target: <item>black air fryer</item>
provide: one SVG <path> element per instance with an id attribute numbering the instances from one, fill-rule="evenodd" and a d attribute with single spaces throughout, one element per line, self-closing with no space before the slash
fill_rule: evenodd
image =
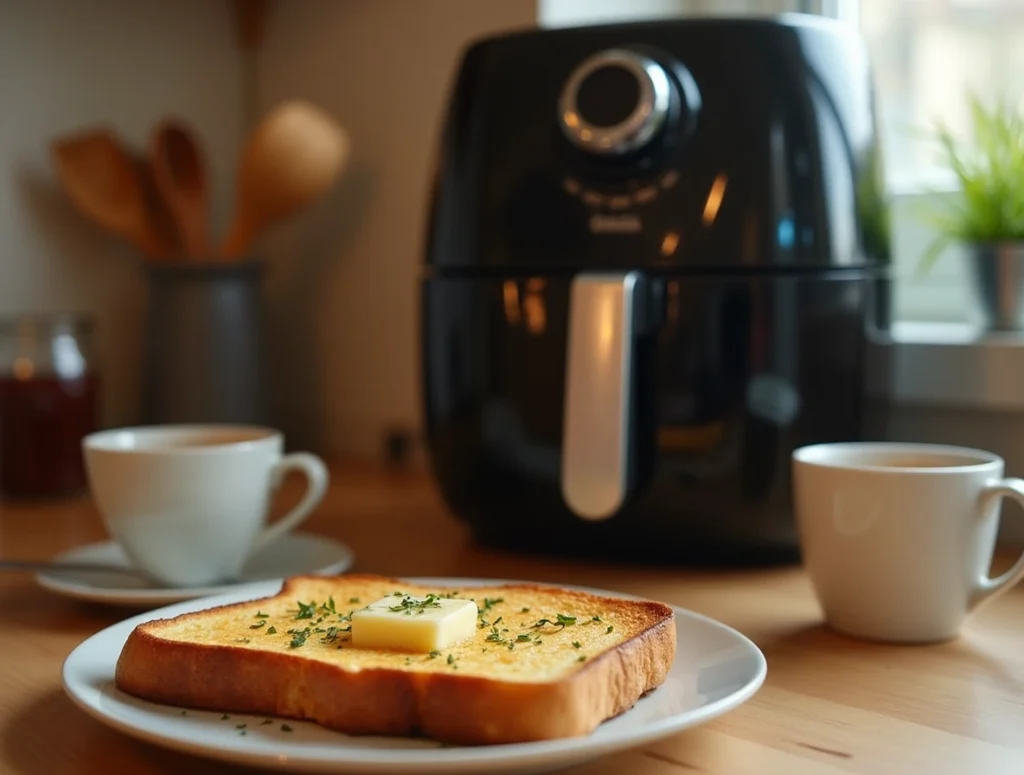
<path id="1" fill-rule="evenodd" d="M 697 19 L 516 33 L 480 41 L 466 51 L 452 91 L 431 210 L 422 292 L 423 382 L 428 448 L 444 499 L 484 545 L 529 552 L 663 563 L 777 562 L 799 558 L 790 498 L 790 453 L 797 445 L 865 437 L 865 356 L 872 333 L 887 326 L 888 253 L 871 77 L 861 39 L 837 22 L 800 15 L 766 19 Z"/>

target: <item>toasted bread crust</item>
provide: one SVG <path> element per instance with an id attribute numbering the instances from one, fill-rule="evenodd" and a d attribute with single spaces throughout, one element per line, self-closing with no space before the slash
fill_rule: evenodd
<path id="1" fill-rule="evenodd" d="M 636 635 L 595 657 L 559 680 L 513 681 L 456 672 L 418 672 L 389 666 L 349 670 L 335 662 L 308 659 L 297 653 L 251 649 L 229 643 L 198 643 L 165 635 L 168 624 L 197 623 L 242 609 L 252 612 L 254 602 L 224 606 L 138 626 L 130 635 L 117 662 L 115 682 L 123 692 L 155 702 L 213 711 L 258 714 L 313 721 L 327 728 L 354 735 L 422 736 L 448 743 L 468 745 L 522 742 L 587 735 L 604 721 L 629 709 L 640 697 L 664 682 L 676 654 L 676 633 L 672 609 L 658 602 L 629 602 L 642 622 Z M 370 580 L 401 584 L 393 579 L 364 575 L 339 577 L 338 586 Z M 287 580 L 279 594 L 258 603 L 292 595 L 302 579 Z M 524 592 L 532 588 L 519 585 L 492 588 Z"/>

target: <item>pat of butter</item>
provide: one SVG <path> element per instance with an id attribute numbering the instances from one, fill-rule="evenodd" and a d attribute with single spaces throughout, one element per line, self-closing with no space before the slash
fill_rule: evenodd
<path id="1" fill-rule="evenodd" d="M 478 610 L 474 600 L 443 598 L 432 595 L 421 597 L 410 595 L 389 595 L 352 614 L 351 619 L 351 645 L 358 648 L 379 648 L 428 652 L 442 649 L 473 636 L 476 630 Z"/>

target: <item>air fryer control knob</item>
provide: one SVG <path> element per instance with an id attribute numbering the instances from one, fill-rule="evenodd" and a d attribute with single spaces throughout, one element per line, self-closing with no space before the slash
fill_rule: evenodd
<path id="1" fill-rule="evenodd" d="M 656 137 L 668 118 L 675 97 L 669 76 L 660 64 L 644 54 L 626 49 L 608 49 L 586 59 L 572 72 L 563 89 L 559 105 L 559 122 L 564 133 L 573 144 L 587 152 L 608 157 L 621 156 L 641 149 Z"/>

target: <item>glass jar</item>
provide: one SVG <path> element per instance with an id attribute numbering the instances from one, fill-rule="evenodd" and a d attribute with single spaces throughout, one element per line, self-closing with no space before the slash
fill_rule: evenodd
<path id="1" fill-rule="evenodd" d="M 85 490 L 86 480 L 81 443 L 83 437 L 97 428 L 99 405 L 99 379 L 95 366 L 91 339 L 93 323 L 88 316 L 73 314 L 42 314 L 0 317 L 0 494 L 13 497 L 34 497 L 73 494 Z"/>

